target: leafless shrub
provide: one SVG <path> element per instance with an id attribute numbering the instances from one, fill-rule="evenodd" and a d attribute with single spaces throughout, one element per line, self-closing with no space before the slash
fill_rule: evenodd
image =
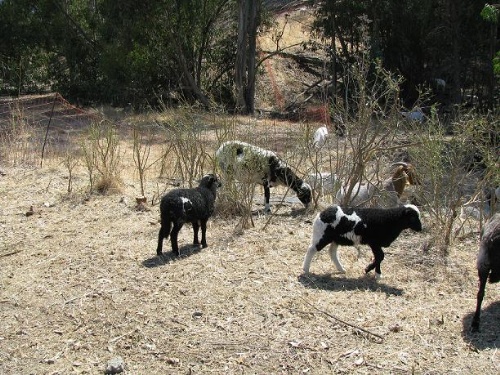
<path id="1" fill-rule="evenodd" d="M 87 138 L 82 142 L 82 150 L 84 154 L 85 163 L 88 173 L 90 186 L 90 190 L 102 193 L 119 190 L 121 182 L 120 173 L 120 169 L 121 157 L 119 145 L 119 137 L 115 126 L 109 121 L 104 120 L 92 123 L 89 129 Z"/>
<path id="2" fill-rule="evenodd" d="M 255 193 L 255 184 L 236 181 L 232 174 L 219 171 L 223 179 L 221 188 L 218 194 L 218 200 L 216 208 L 216 214 L 223 217 L 240 216 L 241 218 L 238 227 L 244 229 L 254 226 L 252 218 L 252 209 Z M 220 123 L 215 132 L 217 148 L 224 142 L 238 138 L 235 129 L 235 125 L 234 121 Z M 217 170 L 217 165 L 213 168 Z"/>
<path id="3" fill-rule="evenodd" d="M 368 56 L 364 55 L 348 68 L 349 94 L 349 99 L 339 100 L 331 106 L 331 111 L 334 117 L 345 126 L 344 136 L 336 136 L 333 128 L 326 147 L 319 149 L 310 143 L 306 149 L 309 168 L 307 173 L 315 175 L 324 172 L 336 175 L 337 182 L 331 191 L 315 191 L 314 202 L 316 207 L 323 194 L 328 194 L 334 197 L 341 187 L 346 191 L 340 204 L 347 204 L 358 192 L 359 183 L 371 183 L 378 186 L 385 177 L 386 162 L 393 158 L 393 154 L 399 149 L 405 147 L 394 141 L 399 133 L 397 113 L 398 114 L 400 78 L 391 74 L 378 65 L 372 66 Z M 307 129 L 306 133 L 311 140 L 312 130 Z"/>
<path id="4" fill-rule="evenodd" d="M 37 145 L 36 131 L 30 124 L 28 119 L 24 113 L 21 107 L 16 107 L 11 112 L 11 116 L 8 122 L 6 122 L 4 126 L 0 128 L 0 156 L 3 160 L 7 161 L 13 165 L 30 165 L 32 166 L 37 164 L 37 155 L 36 151 Z"/>
<path id="5" fill-rule="evenodd" d="M 423 183 L 417 194 L 417 201 L 425 207 L 434 225 L 430 226 L 436 244 L 443 255 L 447 255 L 449 247 L 453 240 L 453 229 L 459 216 L 463 203 L 473 197 L 480 197 L 485 186 L 497 186 L 500 181 L 498 155 L 489 138 L 491 129 L 486 119 L 477 115 L 463 114 L 452 124 L 454 131 L 450 135 L 448 129 L 434 116 L 423 126 L 419 124 L 408 124 L 406 131 L 415 141 L 416 145 L 410 151 L 423 177 Z"/>
<path id="6" fill-rule="evenodd" d="M 145 190 L 146 172 L 159 161 L 164 159 L 166 156 L 162 152 L 162 156 L 158 159 L 150 161 L 151 151 L 151 146 L 154 140 L 155 135 L 153 129 L 146 127 L 133 126 L 133 160 L 138 173 L 140 185 L 140 192 L 142 197 L 146 196 Z"/>
<path id="7" fill-rule="evenodd" d="M 63 163 L 68 172 L 68 179 L 67 192 L 70 193 L 73 191 L 73 185 L 74 171 L 76 167 L 80 164 L 80 160 L 79 156 L 74 150 L 66 149 L 63 156 Z"/>
<path id="8" fill-rule="evenodd" d="M 158 124 L 164 128 L 166 133 L 168 146 L 163 154 L 163 163 L 170 163 L 173 158 L 174 168 L 171 168 L 174 177 L 178 177 L 184 184 L 190 188 L 196 185 L 195 182 L 205 173 L 208 156 L 204 137 L 206 124 L 199 124 L 194 113 L 187 109 L 180 109 L 175 116 L 164 123 L 158 121 Z M 163 165 L 162 172 L 167 169 Z"/>

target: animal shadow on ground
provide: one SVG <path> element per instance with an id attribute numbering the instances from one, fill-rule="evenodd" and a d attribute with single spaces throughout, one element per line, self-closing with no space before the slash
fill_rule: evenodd
<path id="1" fill-rule="evenodd" d="M 193 255 L 199 253 L 202 249 L 201 245 L 185 245 L 179 248 L 180 256 L 175 255 L 172 251 L 168 252 L 164 252 L 159 256 L 157 255 L 150 258 L 146 259 L 142 262 L 142 265 L 147 268 L 153 268 L 165 265 L 174 261 L 182 259 Z"/>
<path id="2" fill-rule="evenodd" d="M 308 274 L 301 274 L 298 279 L 306 288 L 315 289 L 319 289 L 329 291 L 351 291 L 360 290 L 381 291 L 388 295 L 402 296 L 404 290 L 386 285 L 379 280 L 378 281 L 371 277 L 366 275 L 365 277 L 358 278 L 333 277 L 329 274 L 322 275 Z"/>
<path id="3" fill-rule="evenodd" d="M 479 332 L 475 332 L 471 330 L 471 324 L 474 313 L 475 305 L 471 306 L 470 313 L 463 317 L 462 322 L 462 336 L 465 342 L 468 342 L 471 346 L 477 350 L 482 350 L 490 348 L 500 348 L 500 301 L 497 301 L 490 304 L 481 311 Z"/>

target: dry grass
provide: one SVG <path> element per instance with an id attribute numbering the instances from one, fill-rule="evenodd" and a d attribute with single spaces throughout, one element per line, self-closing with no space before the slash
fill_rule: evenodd
<path id="1" fill-rule="evenodd" d="M 239 218 L 215 217 L 208 226 L 208 248 L 202 250 L 189 246 L 193 234 L 186 226 L 180 236 L 181 258 L 175 259 L 167 252 L 161 259 L 155 256 L 159 214 L 157 205 L 136 209 L 135 197 L 141 191 L 131 155 L 132 138 L 122 140 L 123 158 L 121 195 L 86 195 L 88 182 L 83 166 L 74 171 L 73 194 L 67 194 L 67 171 L 59 160 L 53 158 L 41 169 L 2 167 L 6 175 L 0 177 L 1 220 L 0 265 L 1 284 L 0 309 L 0 372 L 7 374 L 43 374 L 102 373 L 109 359 L 121 355 L 129 374 L 285 373 L 472 374 L 494 374 L 500 370 L 500 291 L 496 285 L 487 286 L 480 333 L 470 334 L 469 326 L 475 303 L 476 285 L 475 256 L 478 245 L 477 227 L 453 245 L 447 258 L 421 250 L 429 235 L 428 228 L 419 234 L 406 232 L 388 249 L 382 266 L 383 278 L 379 283 L 361 273 L 372 256 L 367 248 L 359 261 L 354 250 L 345 247 L 339 252 L 347 269 L 347 275 L 331 274 L 334 268 L 324 252 L 312 261 L 312 276 L 301 275 L 301 265 L 310 237 L 314 212 L 304 212 L 300 204 L 285 202 L 273 217 L 254 216 L 255 228 L 235 232 Z M 167 179 L 156 178 L 152 172 L 146 180 L 146 194 L 171 188 Z M 294 129 L 271 124 L 255 125 L 255 132 L 268 131 L 270 140 Z M 157 155 L 162 144 L 155 144 L 152 148 Z M 26 217 L 31 205 L 35 214 Z M 237 127 L 243 135 L 246 124 Z"/>
<path id="2" fill-rule="evenodd" d="M 68 171 L 62 159 L 48 158 L 42 169 L 0 166 L 5 175 L 0 175 L 0 374 L 36 374 L 103 373 L 109 359 L 120 356 L 124 359 L 127 374 L 300 374 L 494 374 L 500 371 L 500 290 L 497 285 L 487 285 L 480 334 L 468 332 L 475 305 L 476 285 L 475 257 L 478 246 L 478 222 L 470 220 L 464 236 L 454 242 L 447 257 L 423 251 L 433 225 L 425 214 L 422 234 L 406 232 L 388 249 L 382 267 L 383 279 L 378 282 L 362 273 L 372 254 L 367 248 L 359 260 L 354 249 L 342 248 L 339 252 L 348 274 L 331 273 L 335 268 L 324 252 L 313 260 L 310 277 L 301 274 L 302 261 L 310 240 L 313 212 L 304 212 L 301 205 L 288 199 L 272 217 L 254 215 L 255 227 L 241 231 L 238 217 L 216 216 L 209 222 L 207 249 L 189 247 L 193 233 L 187 225 L 180 233 L 181 258 L 175 259 L 168 252 L 161 258 L 155 257 L 159 222 L 158 196 L 172 188 L 172 170 L 159 179 L 159 163 L 146 172 L 145 189 L 149 204 L 137 207 L 135 197 L 140 195 L 140 183 L 132 156 L 132 133 L 121 140 L 122 157 L 120 194 L 87 195 L 89 180 L 82 164 L 73 169 L 72 193 L 68 195 Z M 230 118 L 236 137 L 243 140 L 260 140 L 260 145 L 284 154 L 298 142 L 300 125 Z M 268 62 L 278 82 L 277 90 L 290 102 L 304 89 L 302 74 L 283 74 L 286 64 L 280 58 Z M 283 43 L 292 45 L 296 36 L 307 31 L 302 13 L 292 14 Z M 152 145 L 152 161 L 160 157 L 166 144 L 161 133 Z M 204 136 L 209 153 L 217 146 L 215 130 L 208 126 Z M 275 101 L 276 92 L 259 91 L 258 106 Z M 279 202 L 285 189 L 273 189 L 273 198 Z M 158 121 L 168 123 L 176 113 L 166 113 Z M 270 86 L 269 76 L 263 76 L 260 85 Z M 151 122 L 147 115 L 130 122 Z M 176 165 L 170 153 L 166 165 Z"/>

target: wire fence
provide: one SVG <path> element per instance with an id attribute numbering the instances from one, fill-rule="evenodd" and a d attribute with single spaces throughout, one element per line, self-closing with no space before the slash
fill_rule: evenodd
<path id="1" fill-rule="evenodd" d="M 32 95 L 13 98 L 0 98 L 0 161 L 14 165 L 21 164 L 35 165 L 42 163 L 45 157 L 66 151 L 72 146 L 77 135 L 82 133 L 93 122 L 100 121 L 103 117 L 99 112 L 82 109 L 70 103 L 58 93 L 52 93 L 41 95 Z"/>

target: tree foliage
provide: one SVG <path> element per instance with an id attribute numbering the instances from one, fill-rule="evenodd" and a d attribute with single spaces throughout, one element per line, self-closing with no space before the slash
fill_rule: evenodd
<path id="1" fill-rule="evenodd" d="M 2 0 L 0 6 L 0 94 L 21 94 L 54 89 L 73 99 L 137 106 L 184 101 L 209 107 L 218 105 L 244 112 L 252 113 L 258 51 L 255 41 L 268 1 L 226 0 L 154 0 L 143 2 L 132 0 Z M 422 86 L 432 86 L 437 78 L 446 81 L 445 91 L 434 90 L 438 102 L 460 105 L 469 97 L 476 97 L 484 108 L 491 109 L 495 104 L 497 87 L 494 72 L 498 70 L 498 8 L 479 0 L 325 0 L 311 2 L 316 10 L 316 30 L 325 38 L 330 54 L 330 69 L 335 86 L 335 96 L 343 98 L 349 90 L 348 83 L 342 76 L 348 74 L 348 68 L 368 47 L 374 68 L 378 63 L 385 69 L 404 77 L 401 95 L 408 107 L 417 99 Z"/>
<path id="2" fill-rule="evenodd" d="M 402 96 L 408 106 L 415 102 L 423 85 L 436 89 L 434 83 L 438 78 L 446 81 L 446 90 L 437 93 L 439 101 L 451 104 L 460 104 L 464 99 L 463 94 L 483 98 L 485 106 L 491 108 L 494 93 L 487 85 L 493 81 L 490 74 L 492 57 L 489 52 L 490 43 L 498 44 L 495 30 L 492 42 L 488 24 L 481 17 L 481 11 L 486 2 L 477 0 L 362 0 L 358 1 L 336 0 L 318 1 L 316 28 L 328 38 L 336 38 L 338 42 L 336 64 L 347 65 L 358 52 L 365 47 L 371 48 L 372 59 L 380 59 L 384 68 L 402 75 L 405 80 L 402 86 Z"/>

